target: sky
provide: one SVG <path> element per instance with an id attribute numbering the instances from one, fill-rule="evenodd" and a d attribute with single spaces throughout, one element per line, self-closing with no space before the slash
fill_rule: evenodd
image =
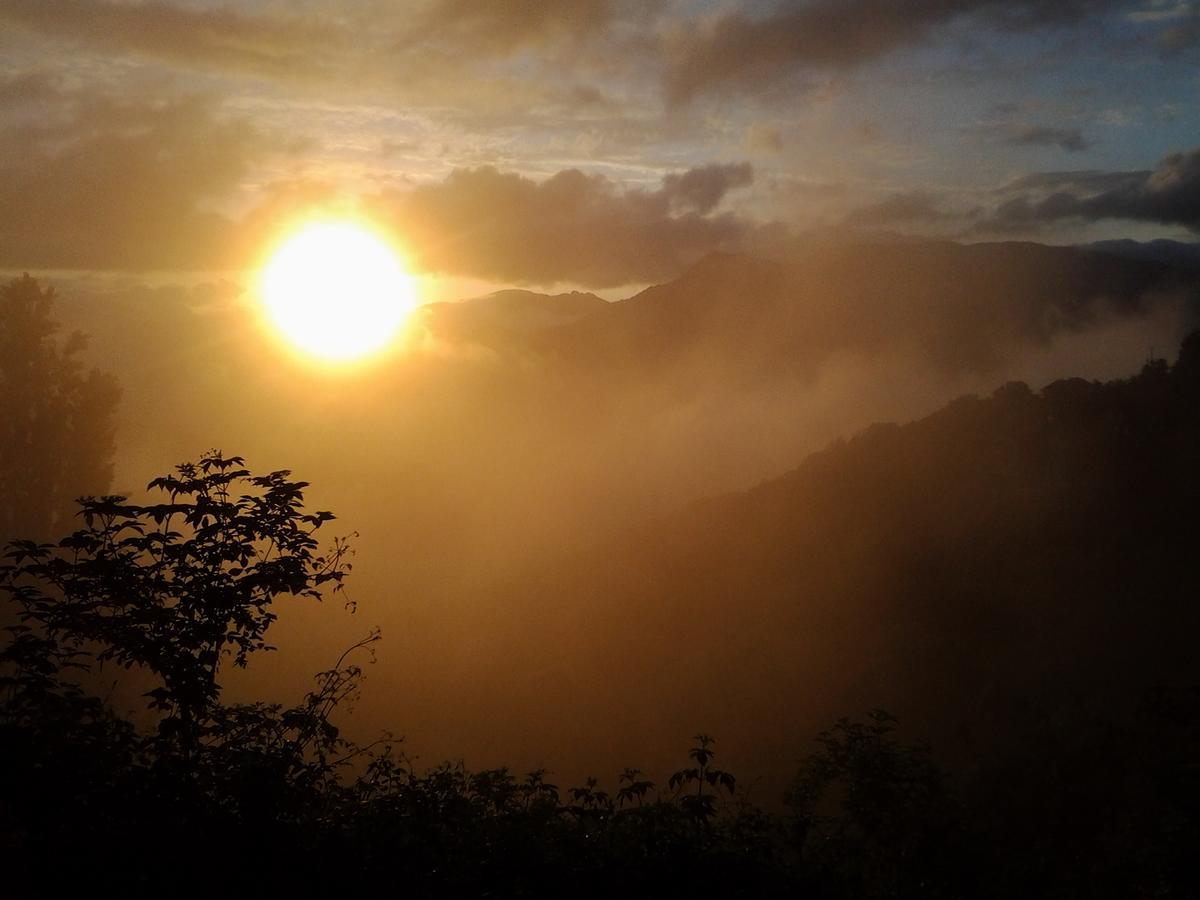
<path id="1" fill-rule="evenodd" d="M 759 249 L 828 229 L 878 229 L 971 241 L 1007 239 L 1068 243 L 1116 237 L 1193 239 L 1200 228 L 1200 3 L 1189 0 L 821 0 L 741 3 L 619 0 L 383 2 L 379 0 L 249 0 L 238 4 L 188 0 L 0 0 L 0 202 L 9 213 L 0 229 L 0 269 L 131 273 L 248 270 L 260 264 L 275 235 L 301 217 L 336 214 L 363 216 L 396 237 L 432 300 L 498 285 L 571 286 L 610 292 L 669 279 L 712 249 Z"/>

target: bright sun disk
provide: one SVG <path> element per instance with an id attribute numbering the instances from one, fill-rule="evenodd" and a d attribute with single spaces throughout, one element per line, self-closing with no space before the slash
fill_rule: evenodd
<path id="1" fill-rule="evenodd" d="M 261 274 L 260 293 L 271 320 L 287 339 L 305 351 L 329 360 L 348 361 L 382 348 L 392 339 L 415 304 L 413 284 L 393 250 L 384 241 L 361 226 L 346 221 L 310 224 L 286 240 L 275 252 Z"/>

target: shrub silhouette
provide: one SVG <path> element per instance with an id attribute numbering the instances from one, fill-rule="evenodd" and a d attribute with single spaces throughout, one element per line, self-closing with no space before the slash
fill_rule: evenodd
<path id="1" fill-rule="evenodd" d="M 732 795 L 736 786 L 736 779 L 730 773 L 712 768 L 711 763 L 715 755 L 715 739 L 706 734 L 699 734 L 693 737 L 696 743 L 689 751 L 689 757 L 697 765 L 674 772 L 668 782 L 670 788 L 680 791 L 679 802 L 690 814 L 702 819 L 710 818 L 716 813 L 717 790 L 722 787 Z M 713 790 L 705 794 L 706 784 Z M 690 789 L 692 785 L 696 786 L 694 795 Z"/>

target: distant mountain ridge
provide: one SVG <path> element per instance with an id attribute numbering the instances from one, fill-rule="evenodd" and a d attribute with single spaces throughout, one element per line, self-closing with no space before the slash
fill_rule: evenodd
<path id="1" fill-rule="evenodd" d="M 424 310 L 429 328 L 441 334 L 531 352 L 572 367 L 638 380 L 672 369 L 685 378 L 735 383 L 788 376 L 808 379 L 833 353 L 872 354 L 908 348 L 948 373 L 997 371 L 1016 345 L 1044 343 L 1087 329 L 1106 318 L 1142 316 L 1167 294 L 1183 299 L 1193 315 L 1200 307 L 1200 269 L 1188 262 L 1187 244 L 1170 250 L 1156 244 L 1082 248 L 1012 242 L 969 244 L 927 240 L 885 241 L 803 245 L 780 259 L 719 252 L 708 255 L 677 278 L 611 304 L 591 294 L 544 295 L 526 291 L 506 291 L 456 304 L 437 304 Z"/>
<path id="2" fill-rule="evenodd" d="M 1187 291 L 1194 302 L 1200 295 L 1200 274 L 1188 267 L 1028 243 L 966 244 L 932 241 L 816 245 L 777 261 L 724 253 L 709 255 L 677 280 L 648 289 L 593 316 L 565 326 L 561 333 L 574 352 L 652 360 L 697 353 L 743 375 L 774 368 L 809 374 L 814 363 L 835 352 L 875 353 L 899 342 L 911 344 L 949 372 L 994 365 L 1016 342 L 1049 340 L 1059 333 L 1085 329 L 1103 314 L 1141 315 L 1148 292 Z"/>
<path id="3" fill-rule="evenodd" d="M 1200 268 L 1200 242 L 1189 243 L 1163 239 L 1141 242 L 1128 239 L 1098 241 L 1090 244 L 1081 245 L 1083 249 L 1131 259 L 1138 259 L 1173 265 Z"/>
<path id="4" fill-rule="evenodd" d="M 1150 294 L 1184 293 L 1190 305 L 1200 311 L 1200 246 L 1166 241 L 1143 243 L 1122 240 L 1069 248 L 1024 242 L 962 244 L 946 241 L 907 239 L 794 245 L 785 257 L 766 257 L 724 252 L 709 253 L 677 278 L 612 303 L 585 292 L 549 294 L 513 289 L 452 303 L 437 303 L 421 308 L 422 324 L 438 337 L 539 354 L 569 365 L 641 378 L 665 366 L 699 365 L 722 379 L 750 379 L 787 373 L 808 378 L 826 357 L 837 352 L 873 353 L 898 344 L 910 345 L 948 372 L 995 369 L 1014 343 L 1051 341 L 1056 335 L 1084 330 L 1104 316 L 1138 316 L 1147 312 Z"/>

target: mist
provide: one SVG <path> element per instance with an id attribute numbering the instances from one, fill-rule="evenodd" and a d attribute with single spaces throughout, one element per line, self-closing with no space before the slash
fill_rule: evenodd
<path id="1" fill-rule="evenodd" d="M 504 294 L 420 308 L 407 326 L 402 345 L 383 361 L 329 375 L 267 338 L 252 293 L 232 282 L 147 286 L 54 279 L 63 326 L 91 334 L 90 361 L 120 372 L 123 389 L 114 490 L 137 497 L 149 476 L 215 447 L 265 470 L 285 467 L 310 483 L 311 504 L 336 512 L 338 534 L 354 535 L 353 612 L 298 603 L 280 608 L 278 652 L 257 660 L 232 690 L 286 697 L 373 625 L 385 635 L 347 728 L 363 739 L 389 728 L 405 734 L 409 750 L 431 761 L 453 755 L 479 765 L 545 766 L 573 777 L 616 767 L 634 751 L 659 762 L 669 753 L 671 733 L 696 718 L 747 731 L 736 693 L 701 709 L 688 705 L 654 729 L 638 714 L 614 732 L 613 697 L 639 697 L 639 674 L 619 665 L 606 673 L 603 691 L 586 674 L 610 637 L 588 641 L 593 605 L 571 615 L 572 596 L 523 594 L 512 586 L 671 523 L 698 501 L 744 490 L 794 469 L 806 456 L 877 422 L 917 420 L 956 398 L 1022 380 L 1035 389 L 1067 376 L 1103 381 L 1134 374 L 1151 357 L 1170 355 L 1195 322 L 1196 290 L 1185 272 L 1065 248 L 828 241 L 793 257 L 712 256 L 672 281 L 610 304 L 589 295 Z M 685 685 L 699 674 L 666 655 L 655 677 Z M 823 697 L 815 710 L 854 707 L 861 698 Z M 687 609 L 687 597 L 663 596 L 647 600 L 672 611 Z M 764 667 L 786 664 L 788 650 L 761 653 Z M 989 258 L 1002 260 L 1006 274 L 978 274 Z M 910 274 L 900 283 L 892 273 L 901 260 Z M 732 680 L 749 686 L 757 676 L 743 671 Z M 950 306 L 944 290 L 972 299 Z"/>

